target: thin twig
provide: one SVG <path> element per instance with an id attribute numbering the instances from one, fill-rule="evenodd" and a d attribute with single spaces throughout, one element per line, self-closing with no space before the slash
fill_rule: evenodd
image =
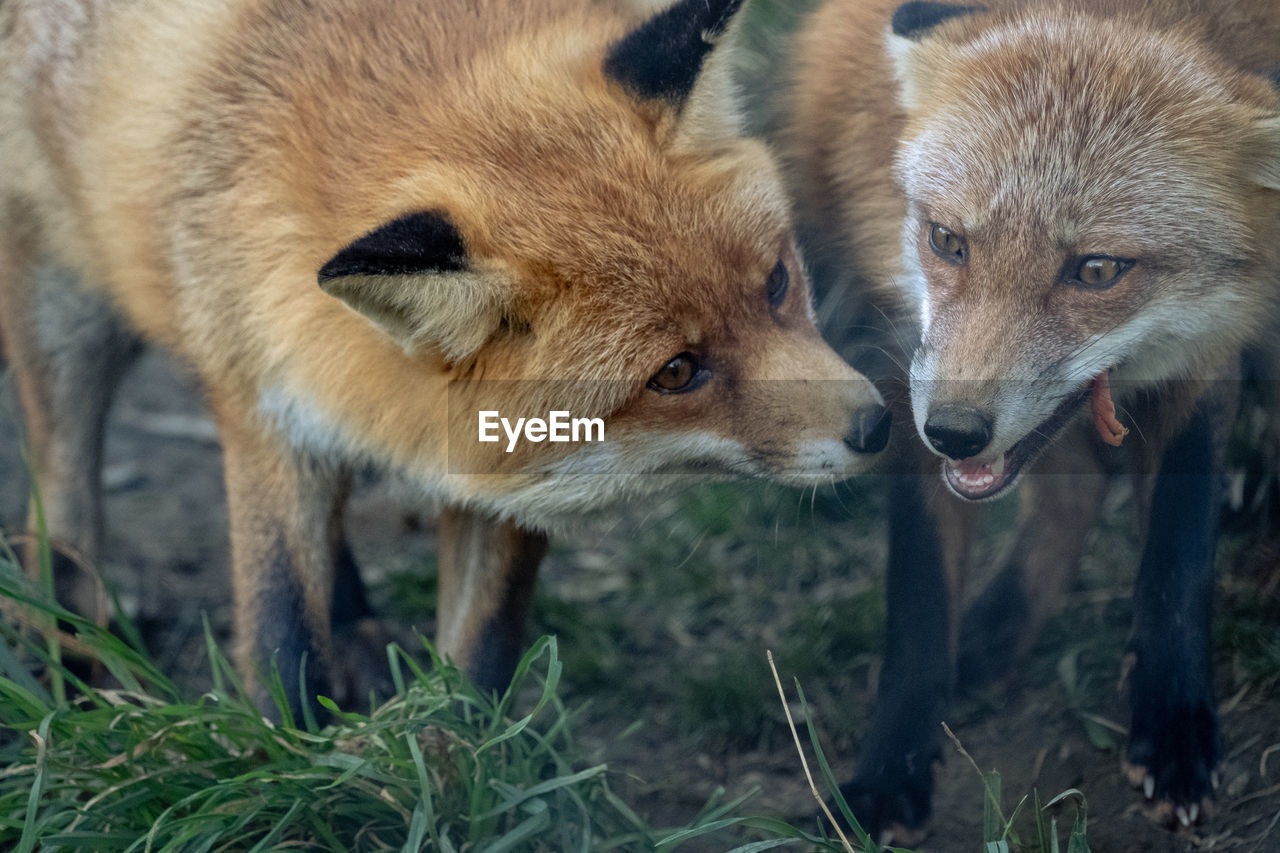
<path id="1" fill-rule="evenodd" d="M 844 834 L 819 792 L 810 771 L 786 697 L 770 650 L 766 650 L 767 659 L 774 679 L 793 739 L 797 748 L 804 773 L 812 793 L 828 820 L 835 829 L 847 853 L 854 853 L 854 849 Z"/>
<path id="2" fill-rule="evenodd" d="M 991 801 L 1002 824 L 1008 825 L 1000 803 L 996 799 L 994 795 L 986 781 L 986 776 L 968 751 L 964 748 L 962 744 L 946 723 L 941 723 L 943 730 L 959 752 L 973 767 L 983 781 L 985 795 Z"/>

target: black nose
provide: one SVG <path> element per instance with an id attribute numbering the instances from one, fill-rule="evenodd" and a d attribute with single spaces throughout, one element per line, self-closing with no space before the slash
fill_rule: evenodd
<path id="1" fill-rule="evenodd" d="M 858 410 L 854 413 L 852 427 L 845 437 L 845 443 L 856 453 L 872 454 L 880 452 L 887 444 L 893 415 L 883 406 L 874 404 Z"/>
<path id="2" fill-rule="evenodd" d="M 966 459 L 978 454 L 990 443 L 993 433 L 992 423 L 985 414 L 971 407 L 953 404 L 946 404 L 931 412 L 923 427 L 925 435 L 936 450 L 948 457 L 957 460 Z"/>

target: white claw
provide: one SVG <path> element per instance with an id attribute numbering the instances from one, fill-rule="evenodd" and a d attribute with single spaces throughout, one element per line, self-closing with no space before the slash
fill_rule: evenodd
<path id="1" fill-rule="evenodd" d="M 1200 813 L 1200 808 L 1198 803 L 1194 803 L 1190 806 L 1189 813 L 1190 820 L 1193 824 L 1197 821 Z"/>
<path id="2" fill-rule="evenodd" d="M 1220 774 L 1217 770 L 1211 771 L 1211 785 L 1214 791 L 1217 791 L 1221 784 L 1221 778 Z"/>
<path id="3" fill-rule="evenodd" d="M 1154 797 L 1155 784 L 1153 776 L 1148 775 L 1144 778 L 1143 785 L 1143 791 L 1146 799 L 1150 800 Z"/>
<path id="4" fill-rule="evenodd" d="M 1183 806 L 1178 806 L 1176 809 L 1176 814 L 1179 821 L 1184 827 L 1189 827 L 1191 824 L 1191 819 L 1186 808 Z"/>

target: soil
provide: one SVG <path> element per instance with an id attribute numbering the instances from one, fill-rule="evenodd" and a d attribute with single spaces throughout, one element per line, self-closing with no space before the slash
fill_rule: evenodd
<path id="1" fill-rule="evenodd" d="M 1123 592 L 1103 591 L 1070 603 L 1076 614 L 1039 645 L 1037 665 L 1017 677 L 1007 692 L 957 701 L 952 728 L 982 769 L 998 768 L 1003 780 L 1005 809 L 1034 787 L 1044 800 L 1073 787 L 1082 790 L 1088 801 L 1088 837 L 1094 851 L 1280 851 L 1280 695 L 1275 674 L 1242 676 L 1229 660 L 1219 662 L 1222 720 L 1227 750 L 1215 815 L 1201 826 L 1172 832 L 1155 824 L 1121 774 L 1117 750 L 1096 746 L 1071 698 L 1070 681 L 1114 683 L 1118 665 L 1081 657 L 1075 678 L 1065 678 L 1057 648 L 1073 633 L 1124 617 Z M 206 613 L 218 639 L 226 644 L 230 631 L 228 552 L 220 457 L 212 426 L 191 380 L 159 354 L 147 353 L 126 379 L 111 419 L 106 450 L 107 535 L 103 571 L 141 627 L 161 666 L 194 689 L 203 687 L 205 657 L 202 618 Z M 772 722 L 732 737 L 701 737 L 675 709 L 636 703 L 634 694 L 615 690 L 608 680 L 577 676 L 566 651 L 565 694 L 570 705 L 593 699 L 576 720 L 579 740 L 588 755 L 607 759 L 623 791 L 655 824 L 676 824 L 693 816 L 720 784 L 730 797 L 758 785 L 760 792 L 744 810 L 795 817 L 815 811 L 788 733 Z M 771 625 L 711 621 L 694 636 L 658 623 L 664 614 L 626 614 L 627 630 L 595 637 L 591 654 L 608 659 L 611 672 L 639 673 L 669 681 L 714 674 L 743 660 L 720 652 L 757 643 L 761 649 L 779 639 Z M 347 526 L 375 598 L 386 598 L 386 578 L 433 565 L 431 516 L 371 477 L 356 489 Z M 542 576 L 541 599 L 604 606 L 622 589 L 644 582 L 645 567 L 626 557 L 633 530 L 652 524 L 650 509 L 586 528 L 581 536 L 554 549 Z M 825 748 L 838 776 L 850 773 L 870 704 L 877 665 L 874 655 L 853 664 L 837 659 L 817 661 L 803 679 L 819 729 L 837 731 Z M 950 749 L 939 774 L 934 818 L 919 851 L 983 850 L 981 777 L 965 758 Z M 0 526 L 9 533 L 21 528 L 26 487 L 11 394 L 6 390 L 0 412 Z M 1105 720 L 1124 721 L 1123 700 L 1110 688 L 1095 692 L 1089 713 Z M 739 596 L 767 595 L 771 581 L 745 580 Z M 1066 803 L 1057 808 L 1063 839 L 1075 811 Z M 412 627 L 430 636 L 432 615 L 423 612 Z M 873 524 L 848 536 L 879 537 L 883 527 Z M 1258 587 L 1235 571 L 1222 583 Z M 639 718 L 645 726 L 627 738 L 616 734 Z M 850 541 L 849 547 L 878 553 L 879 544 Z M 1273 616 L 1278 607 L 1273 584 L 1269 604 Z M 776 707 L 763 713 L 770 722 L 780 717 Z M 874 583 L 875 564 L 863 569 Z"/>

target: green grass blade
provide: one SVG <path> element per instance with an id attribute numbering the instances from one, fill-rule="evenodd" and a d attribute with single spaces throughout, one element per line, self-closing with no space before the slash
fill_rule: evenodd
<path id="1" fill-rule="evenodd" d="M 601 774 L 607 769 L 607 765 L 597 765 L 574 774 L 548 780 L 516 792 L 491 809 L 475 817 L 476 820 L 485 820 L 514 809 L 528 800 L 536 798 L 559 789 L 578 784 Z"/>
<path id="2" fill-rule="evenodd" d="M 294 814 L 305 805 L 303 800 L 297 800 L 283 817 L 276 821 L 274 826 L 248 853 L 260 853 L 272 847 L 278 838 L 290 828 Z"/>
<path id="3" fill-rule="evenodd" d="M 985 793 L 983 800 L 983 841 L 990 843 L 1004 841 L 1006 822 L 1001 814 L 1000 805 L 1002 794 L 1002 782 L 998 771 L 992 770 L 982 776 Z"/>
<path id="4" fill-rule="evenodd" d="M 53 708 L 50 707 L 51 697 L 42 697 L 36 693 L 6 678 L 0 677 L 0 722 L 14 725 L 21 715 L 31 720 L 38 720 L 52 712 Z"/>
<path id="5" fill-rule="evenodd" d="M 280 717 L 283 725 L 291 729 L 297 728 L 292 708 L 290 707 L 278 664 L 277 656 L 273 654 L 270 663 L 270 669 L 267 687 L 271 700 L 280 713 Z"/>
<path id="6" fill-rule="evenodd" d="M 43 794 L 48 775 L 47 754 L 49 739 L 49 729 L 57 711 L 52 711 L 40 721 L 36 737 L 37 752 L 35 764 L 36 768 L 31 790 L 27 800 L 23 830 L 18 847 L 17 853 L 31 853 L 38 839 L 37 833 L 39 828 L 36 819 L 40 800 Z"/>
<path id="7" fill-rule="evenodd" d="M 832 792 L 838 808 L 845 819 L 862 849 L 866 851 L 876 851 L 880 849 L 878 844 L 874 841 L 857 820 L 844 797 L 840 794 L 839 784 L 824 754 L 799 679 L 794 679 L 806 727 L 824 780 L 828 788 Z"/>
<path id="8" fill-rule="evenodd" d="M 549 812 L 544 809 L 538 811 L 530 817 L 523 821 L 510 831 L 490 844 L 478 847 L 478 851 L 485 853 L 508 853 L 527 840 L 550 827 L 551 819 Z"/>
<path id="9" fill-rule="evenodd" d="M 401 849 L 403 853 L 416 853 L 421 850 L 423 841 L 427 831 L 428 819 L 421 803 L 414 810 L 409 829 L 408 837 Z"/>
<path id="10" fill-rule="evenodd" d="M 417 777 L 419 789 L 420 804 L 419 808 L 423 813 L 426 824 L 430 831 L 434 848 L 439 850 L 440 842 L 431 794 L 432 785 L 415 732 L 406 732 L 406 738 Z"/>
<path id="11" fill-rule="evenodd" d="M 301 655 L 298 672 L 298 690 L 305 729 L 309 734 L 316 734 L 319 729 L 312 707 L 311 698 L 308 694 L 306 675 L 306 666 L 308 659 L 308 655 L 305 650 Z"/>
<path id="12" fill-rule="evenodd" d="M 0 675 L 9 680 L 27 696 L 41 705 L 47 705 L 52 701 L 52 697 L 13 652 L 8 641 L 8 632 L 0 630 L 4 636 L 0 638 Z M 0 703 L 0 712 L 5 707 Z"/>
<path id="13" fill-rule="evenodd" d="M 727 853 L 762 853 L 762 851 L 770 850 L 794 844 L 798 840 L 789 838 L 787 839 L 777 839 L 755 842 L 733 848 Z"/>
<path id="14" fill-rule="evenodd" d="M 1038 789 L 1033 789 L 1033 817 L 1036 834 L 1037 852 L 1042 853 L 1049 853 L 1049 830 L 1046 826 L 1045 821 L 1046 812 L 1038 793 Z"/>

